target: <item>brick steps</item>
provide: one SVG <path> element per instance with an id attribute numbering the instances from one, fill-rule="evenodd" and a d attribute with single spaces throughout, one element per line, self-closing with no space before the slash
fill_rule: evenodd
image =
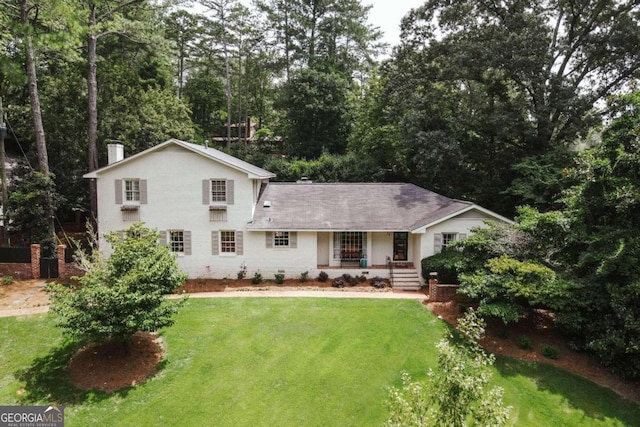
<path id="1" fill-rule="evenodd" d="M 420 280 L 418 272 L 415 268 L 402 268 L 400 269 L 393 269 L 391 273 L 391 284 L 394 289 L 403 290 L 420 290 L 422 286 Z"/>

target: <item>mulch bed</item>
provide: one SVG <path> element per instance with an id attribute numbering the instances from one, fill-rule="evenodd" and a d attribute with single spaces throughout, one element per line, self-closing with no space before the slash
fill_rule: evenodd
<path id="1" fill-rule="evenodd" d="M 107 392 L 112 392 L 144 382 L 155 370 L 162 357 L 163 351 L 157 335 L 146 333 L 136 333 L 127 349 L 120 343 L 111 341 L 97 345 L 89 345 L 82 348 L 71 358 L 68 368 L 70 381 L 78 388 L 85 390 L 99 390 Z"/>
<path id="2" fill-rule="evenodd" d="M 546 363 L 576 374 L 612 390 L 631 401 L 640 403 L 640 384 L 632 381 L 624 381 L 608 370 L 592 355 L 571 349 L 553 323 L 553 318 L 548 312 L 539 311 L 531 318 L 506 327 L 500 322 L 490 322 L 487 326 L 485 336 L 479 343 L 489 352 L 521 360 Z M 424 304 L 434 313 L 451 325 L 455 326 L 460 313 L 457 302 L 428 303 Z M 551 359 L 543 356 L 543 349 L 545 345 L 551 345 L 558 349 L 559 355 L 557 359 Z M 521 336 L 525 336 L 531 339 L 533 346 L 530 350 L 520 348 L 516 343 L 516 339 Z"/>
<path id="3" fill-rule="evenodd" d="M 264 281 L 257 285 L 251 283 L 251 279 L 244 279 L 240 280 L 234 279 L 189 279 L 180 287 L 173 292 L 178 293 L 218 292 L 224 292 L 227 288 L 231 289 L 246 288 L 254 288 L 257 290 L 266 286 L 289 288 L 293 287 L 302 289 L 317 288 L 332 288 L 331 279 L 323 282 L 313 279 L 303 282 L 297 279 L 285 279 L 282 284 L 277 284 L 273 281 Z M 360 288 L 367 287 L 373 289 L 368 282 L 360 283 L 353 286 L 346 286 L 345 289 L 350 288 Z"/>

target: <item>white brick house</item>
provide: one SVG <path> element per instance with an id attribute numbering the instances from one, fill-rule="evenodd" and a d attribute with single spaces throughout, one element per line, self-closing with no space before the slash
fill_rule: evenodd
<path id="1" fill-rule="evenodd" d="M 258 270 L 267 280 L 279 272 L 294 278 L 306 271 L 312 278 L 322 270 L 334 276 L 347 272 L 369 276 L 389 277 L 388 260 L 411 270 L 415 283 L 420 260 L 439 251 L 452 240 L 463 238 L 475 227 L 483 225 L 485 220 L 510 221 L 505 218 L 471 203 L 447 198 L 411 184 L 293 183 L 268 183 L 274 174 L 214 149 L 172 139 L 124 160 L 121 146 L 110 146 L 110 164 L 84 176 L 97 181 L 98 203 L 98 229 L 100 233 L 126 229 L 137 220 L 160 231 L 164 242 L 176 253 L 180 266 L 192 278 L 235 278 L 242 265 L 247 267 L 248 278 Z M 102 240 L 102 250 L 109 249 Z"/>

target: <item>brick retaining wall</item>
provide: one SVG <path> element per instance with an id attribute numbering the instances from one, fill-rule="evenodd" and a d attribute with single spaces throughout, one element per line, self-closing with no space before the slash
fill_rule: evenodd
<path id="1" fill-rule="evenodd" d="M 440 284 L 438 283 L 437 279 L 429 279 L 429 301 L 434 302 L 446 302 L 456 300 L 460 298 L 456 293 L 460 285 Z"/>
<path id="2" fill-rule="evenodd" d="M 5 276 L 11 276 L 19 280 L 36 279 L 40 279 L 40 259 L 41 249 L 39 244 L 34 244 L 30 246 L 31 256 L 31 263 L 0 263 L 0 275 Z M 84 272 L 76 267 L 74 263 L 65 263 L 65 255 L 66 245 L 58 245 L 56 251 L 58 266 L 58 279 L 63 280 L 69 280 L 75 276 L 82 276 Z"/>

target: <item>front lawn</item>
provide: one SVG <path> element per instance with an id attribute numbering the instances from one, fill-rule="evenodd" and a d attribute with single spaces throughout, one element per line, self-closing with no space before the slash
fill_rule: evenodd
<path id="1" fill-rule="evenodd" d="M 414 378 L 424 377 L 428 368 L 435 365 L 435 344 L 443 335 L 446 326 L 417 302 L 392 300 L 289 298 L 190 299 L 176 319 L 176 325 L 162 332 L 167 355 L 155 377 L 144 384 L 112 394 L 74 391 L 65 379 L 65 363 L 59 362 L 70 355 L 71 348 L 62 344 L 60 333 L 52 325 L 52 317 L 43 315 L 0 319 L 0 404 L 65 404 L 66 426 L 106 425 L 129 426 L 187 426 L 196 425 L 263 426 L 336 425 L 379 426 L 386 420 L 386 386 L 399 385 L 401 370 L 408 370 Z M 496 367 L 495 382 L 505 388 L 505 401 L 514 406 L 513 419 L 516 425 L 631 425 L 640 419 L 640 408 L 587 381 L 547 366 L 500 359 Z"/>

